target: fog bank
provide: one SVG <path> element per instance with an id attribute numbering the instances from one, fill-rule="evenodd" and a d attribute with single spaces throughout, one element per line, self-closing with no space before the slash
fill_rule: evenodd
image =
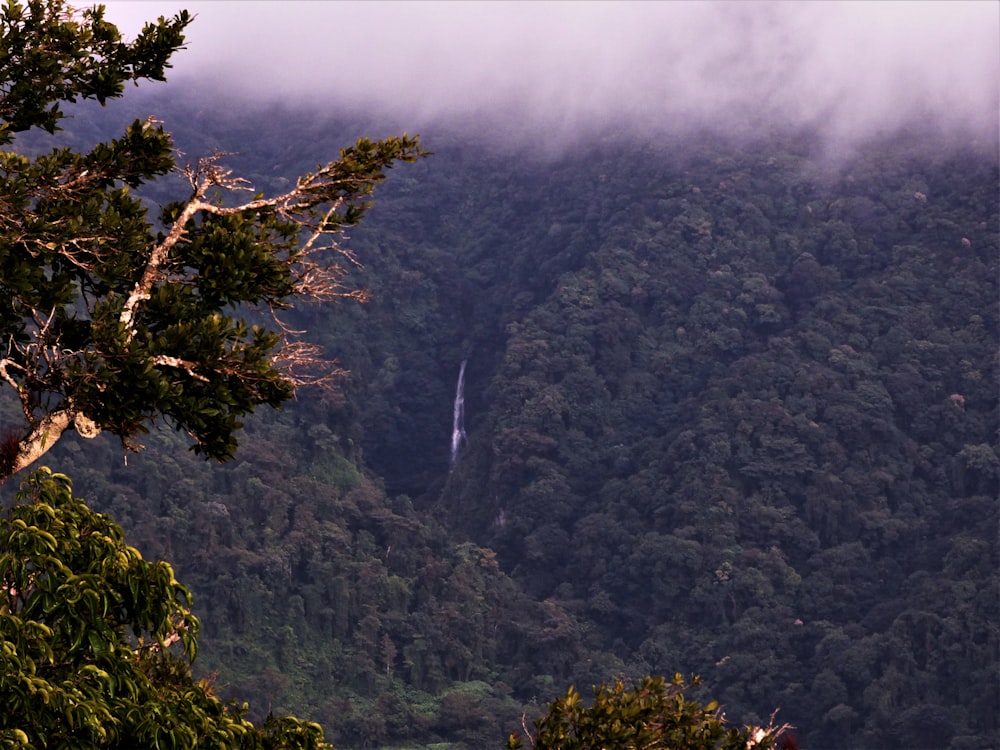
<path id="1" fill-rule="evenodd" d="M 489 121 L 493 126 L 556 140 L 581 132 L 612 128 L 645 133 L 710 126 L 736 132 L 772 127 L 817 127 L 834 143 L 850 142 L 912 123 L 929 124 L 964 138 L 995 144 L 1000 80 L 1000 4 L 991 2 L 190 2 L 110 2 L 108 16 L 133 35 L 143 20 L 186 7 L 198 16 L 189 31 L 188 48 L 175 58 L 174 85 L 208 85 L 254 101 L 278 99 L 325 108 L 359 106 L 382 111 L 418 129 L 443 122 Z"/>

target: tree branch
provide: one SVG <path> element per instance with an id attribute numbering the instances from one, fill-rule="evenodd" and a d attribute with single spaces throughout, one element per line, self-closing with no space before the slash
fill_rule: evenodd
<path id="1" fill-rule="evenodd" d="M 153 285 L 159 276 L 161 268 L 169 256 L 170 250 L 184 236 L 186 223 L 206 206 L 201 200 L 208 185 L 199 188 L 173 224 L 169 233 L 159 245 L 155 246 L 145 267 L 142 276 L 127 299 L 119 318 L 126 332 L 126 341 L 130 341 L 135 333 L 132 323 L 135 317 L 137 306 L 143 301 L 148 299 Z"/>
<path id="2" fill-rule="evenodd" d="M 46 453 L 72 424 L 77 413 L 69 404 L 49 412 L 35 424 L 27 436 L 18 443 L 18 450 L 9 472 L 4 472 L 4 478 L 18 472 L 32 463 Z"/>

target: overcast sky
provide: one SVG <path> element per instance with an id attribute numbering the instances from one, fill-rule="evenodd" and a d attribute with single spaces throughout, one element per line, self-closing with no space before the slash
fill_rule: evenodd
<path id="1" fill-rule="evenodd" d="M 177 54 L 171 81 L 179 84 L 192 77 L 261 99 L 276 96 L 330 103 L 351 102 L 390 108 L 395 115 L 420 125 L 435 119 L 486 113 L 498 122 L 537 123 L 564 130 L 611 122 L 647 127 L 680 122 L 719 122 L 753 127 L 760 119 L 794 125 L 817 122 L 838 139 L 891 128 L 907 120 L 932 118 L 948 129 L 964 128 L 995 142 L 1000 82 L 1000 3 L 989 0 L 973 2 L 731 2 L 481 2 L 405 0 L 401 2 L 242 1 L 188 2 L 111 0 L 107 17 L 133 37 L 144 21 L 185 8 L 198 16 L 189 29 L 187 49 Z"/>

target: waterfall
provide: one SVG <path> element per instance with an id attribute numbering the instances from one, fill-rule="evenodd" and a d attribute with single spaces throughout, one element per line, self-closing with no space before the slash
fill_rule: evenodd
<path id="1" fill-rule="evenodd" d="M 464 408 L 464 385 L 466 365 L 467 361 L 463 360 L 460 367 L 453 410 L 453 427 L 451 445 L 450 462 L 451 466 L 455 465 L 461 446 L 466 440 Z"/>

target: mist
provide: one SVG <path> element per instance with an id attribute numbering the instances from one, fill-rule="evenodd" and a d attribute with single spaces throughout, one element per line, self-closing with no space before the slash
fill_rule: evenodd
<path id="1" fill-rule="evenodd" d="M 131 37 L 144 21 L 185 7 L 198 16 L 189 29 L 187 49 L 177 54 L 171 84 L 204 86 L 245 100 L 309 104 L 325 110 L 348 107 L 380 112 L 414 130 L 442 124 L 466 123 L 558 143 L 582 134 L 612 130 L 646 134 L 709 128 L 722 132 L 750 134 L 773 128 L 814 128 L 837 148 L 910 126 L 932 129 L 991 150 L 996 147 L 1000 75 L 1000 4 L 987 2 L 265 2 L 108 2 L 108 16 Z"/>

